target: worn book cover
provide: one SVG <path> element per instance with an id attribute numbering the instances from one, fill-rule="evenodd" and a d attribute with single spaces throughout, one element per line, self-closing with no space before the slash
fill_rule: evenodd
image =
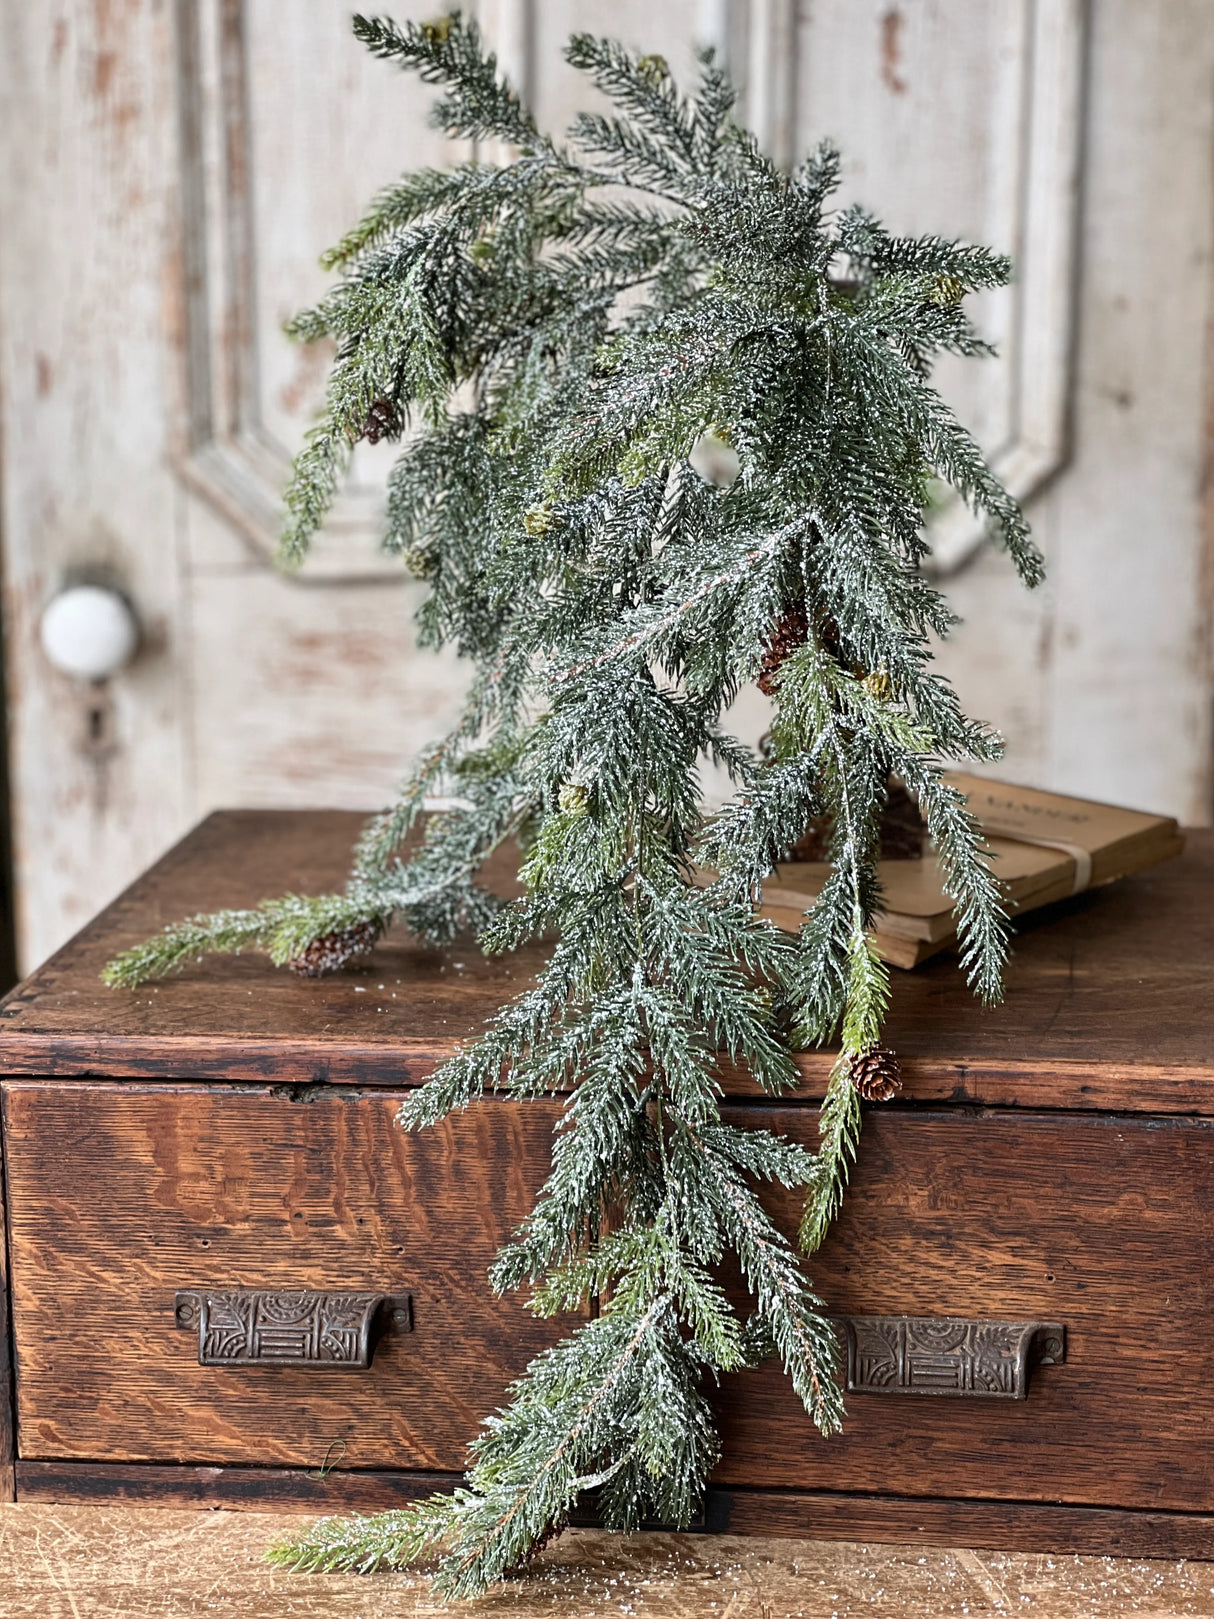
<path id="1" fill-rule="evenodd" d="M 960 773 L 949 773 L 945 779 L 965 793 L 983 829 L 996 872 L 1014 916 L 1132 873 L 1182 852 L 1183 840 L 1175 819 Z M 885 902 L 874 932 L 880 954 L 894 965 L 910 968 L 947 947 L 956 937 L 952 904 L 944 890 L 934 854 L 928 844 L 921 859 L 881 859 L 878 867 Z M 762 913 L 784 928 L 794 932 L 830 872 L 827 863 L 808 861 L 785 863 L 765 885 Z"/>

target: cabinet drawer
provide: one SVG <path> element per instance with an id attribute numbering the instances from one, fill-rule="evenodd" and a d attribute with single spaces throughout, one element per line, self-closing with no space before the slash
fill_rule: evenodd
<path id="1" fill-rule="evenodd" d="M 892 1108 L 870 1109 L 844 1213 L 821 1252 L 806 1264 L 831 1313 L 954 1317 L 1063 1323 L 1066 1331 L 1065 1364 L 1038 1369 L 1025 1400 L 851 1393 L 843 1434 L 824 1443 L 771 1367 L 725 1380 L 719 1400 L 726 1447 L 717 1480 L 736 1485 L 1087 1504 L 1200 1512 L 1214 1511 L 1214 1128 L 1212 1121 L 1143 1117 Z M 732 1122 L 766 1125 L 813 1147 L 816 1120 L 798 1108 L 735 1108 Z M 772 1204 L 785 1228 L 793 1229 L 799 1201 L 788 1194 Z"/>
<path id="2" fill-rule="evenodd" d="M 8 1081 L 3 1085 L 20 1451 L 22 1459 L 220 1463 L 259 1467 L 463 1470 L 466 1443 L 529 1358 L 573 1322 L 536 1322 L 518 1296 L 494 1300 L 485 1277 L 494 1252 L 527 1211 L 548 1167 L 556 1105 L 489 1101 L 414 1137 L 395 1124 L 399 1096 L 343 1090 Z M 1214 1125 L 1201 1120 L 897 1108 L 872 1109 L 842 1219 L 808 1269 L 831 1313 L 1062 1322 L 1067 1332 L 1066 1363 L 1036 1371 L 1026 1400 L 851 1393 L 844 1434 L 823 1442 L 773 1366 L 724 1380 L 718 1399 L 725 1450 L 715 1481 L 730 1489 L 833 1491 L 1214 1512 L 1214 1261 Z M 368 1368 L 198 1365 L 198 1335 L 175 1324 L 177 1292 L 313 1289 L 412 1295 L 413 1332 L 384 1334 Z M 811 1107 L 730 1106 L 732 1122 L 767 1126 L 813 1146 L 817 1115 Z M 796 1227 L 798 1198 L 782 1195 L 772 1204 L 782 1225 Z"/>
<path id="3" fill-rule="evenodd" d="M 290 1094 L 225 1086 L 8 1082 L 3 1086 L 17 1376 L 18 1440 L 20 1457 L 233 1463 L 256 1466 L 463 1469 L 467 1442 L 530 1357 L 551 1340 L 559 1324 L 535 1321 L 518 1297 L 494 1299 L 485 1278 L 492 1255 L 527 1211 L 548 1167 L 555 1110 L 543 1102 L 522 1109 L 488 1102 L 420 1135 L 406 1135 L 394 1121 L 401 1097 L 314 1087 Z M 338 1366 L 198 1365 L 199 1334 L 176 1325 L 176 1293 L 235 1290 L 325 1290 L 412 1295 L 413 1330 L 384 1332 L 365 1371 Z"/>

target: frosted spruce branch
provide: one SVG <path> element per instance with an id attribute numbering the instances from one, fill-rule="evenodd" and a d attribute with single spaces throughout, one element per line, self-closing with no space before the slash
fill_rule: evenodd
<path id="1" fill-rule="evenodd" d="M 929 380 L 935 355 L 988 352 L 964 310 L 967 292 L 1004 283 L 1010 263 L 987 249 L 928 236 L 896 238 L 860 206 L 836 211 L 839 154 L 825 145 L 784 175 L 731 118 L 732 90 L 708 56 L 686 95 L 663 60 L 578 34 L 566 54 L 608 100 L 558 140 L 541 130 L 468 21 L 455 15 L 419 25 L 356 17 L 355 32 L 371 51 L 438 89 L 435 120 L 453 136 L 514 150 L 512 162 L 412 171 L 384 189 L 325 259 L 336 280 L 290 331 L 337 345 L 325 403 L 286 489 L 285 558 L 296 562 L 314 541 L 358 439 L 388 435 L 402 444 L 388 487 L 386 546 L 426 588 L 417 623 L 422 646 L 456 648 L 473 672 L 461 721 L 421 757 L 399 798 L 364 829 L 345 892 L 192 919 L 129 951 L 108 969 L 117 986 L 185 967 L 206 951 L 256 949 L 310 971 L 367 946 L 396 919 L 434 943 L 473 928 L 489 952 L 548 943 L 539 977 L 406 1101 L 399 1122 L 422 1130 L 488 1094 L 561 1097 L 548 1180 L 488 1278 L 544 1316 L 589 1315 L 531 1364 L 472 1444 L 466 1485 L 397 1513 L 317 1524 L 275 1551 L 286 1566 L 369 1570 L 435 1558 L 440 1592 L 473 1596 L 520 1565 L 592 1498 L 608 1526 L 690 1522 L 720 1447 L 707 1395 L 718 1378 L 774 1354 L 817 1427 L 831 1433 L 842 1420 L 835 1335 L 793 1244 L 758 1198 L 763 1182 L 805 1190 L 800 1251 L 813 1254 L 839 1210 L 860 1139 L 859 1073 L 879 1063 L 889 977 L 872 944 L 880 821 L 895 777 L 919 802 L 957 909 L 964 971 L 983 1000 L 997 1000 L 1008 940 L 1000 893 L 963 800 L 942 781 L 943 762 L 998 757 L 998 738 L 967 716 L 930 657 L 953 617 L 921 566 L 931 546 L 923 521 L 933 480 L 950 485 L 983 517 L 1028 585 L 1042 570 L 1023 517 Z M 815 1151 L 727 1120 L 721 1097 L 738 1070 L 774 1097 L 798 1084 L 796 1049 L 837 1043 Z M 832 869 L 795 937 L 756 914 L 763 882 L 812 825 L 825 828 Z M 758 753 L 729 732 L 732 701 L 757 680 L 774 705 L 768 743 Z M 523 895 L 505 904 L 482 886 L 481 867 L 502 846 L 519 848 Z M 698 776 L 706 757 L 723 764 L 737 790 L 721 811 L 707 814 Z M 697 452 L 708 442 L 736 457 L 736 476 L 701 477 Z M 746 1284 L 740 1307 L 718 1280 L 731 1261 Z"/>

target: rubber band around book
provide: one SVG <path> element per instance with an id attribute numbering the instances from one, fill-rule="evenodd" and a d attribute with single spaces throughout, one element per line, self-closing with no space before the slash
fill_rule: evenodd
<path id="1" fill-rule="evenodd" d="M 1075 895 L 1085 890 L 1091 883 L 1093 864 L 1091 852 L 1082 847 L 1064 840 L 1037 836 L 1031 836 L 984 823 L 983 830 L 987 835 L 1014 842 L 1057 850 L 1069 856 L 1075 863 L 1075 873 L 1071 894 Z"/>

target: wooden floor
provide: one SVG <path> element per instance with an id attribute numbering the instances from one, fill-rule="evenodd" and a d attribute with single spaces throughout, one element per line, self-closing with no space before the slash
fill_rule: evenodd
<path id="1" fill-rule="evenodd" d="M 266 1545 L 299 1519 L 227 1512 L 31 1505 L 0 1508 L 0 1619 L 297 1619 L 400 1619 L 413 1615 L 559 1616 L 563 1619 L 768 1619 L 929 1619 L 933 1616 L 1027 1615 L 1037 1619 L 1101 1619 L 1105 1615 L 1214 1616 L 1214 1563 L 1170 1563 L 798 1541 L 659 1535 L 623 1538 L 572 1530 L 544 1553 L 533 1573 L 494 1592 L 480 1605 L 439 1610 L 421 1577 L 387 1575 L 368 1578 L 294 1575 L 273 1570 L 261 1559 Z"/>

